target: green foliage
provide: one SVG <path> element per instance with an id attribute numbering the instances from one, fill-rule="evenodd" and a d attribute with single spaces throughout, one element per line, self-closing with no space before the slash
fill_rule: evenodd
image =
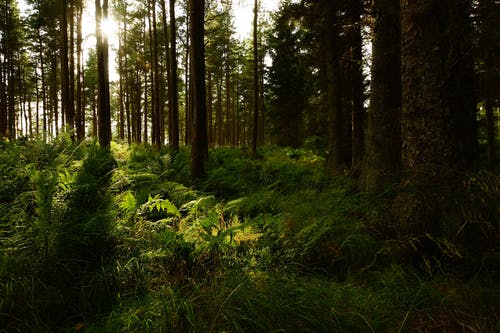
<path id="1" fill-rule="evenodd" d="M 260 159 L 251 159 L 243 149 L 221 149 L 211 152 L 205 179 L 194 188 L 189 181 L 187 151 L 182 150 L 175 158 L 146 146 L 126 148 L 117 144 L 112 147 L 114 157 L 94 144 L 76 146 L 62 137 L 53 143 L 0 143 L 0 169 L 2 173 L 0 192 L 4 199 L 0 206 L 0 325 L 8 331 L 39 332 L 81 330 L 84 326 L 86 332 L 127 332 L 196 331 L 267 332 L 271 331 L 336 332 L 432 331 L 442 327 L 450 331 L 464 326 L 487 332 L 498 331 L 500 295 L 496 286 L 498 252 L 495 246 L 499 186 L 496 174 L 477 173 L 464 183 L 464 193 L 457 197 L 457 202 L 466 202 L 462 225 L 456 216 L 449 217 L 448 230 L 460 230 L 457 238 L 433 235 L 421 238 L 393 239 L 384 224 L 391 224 L 384 199 L 357 192 L 354 182 L 343 178 L 327 178 L 323 167 L 324 159 L 305 150 L 268 147 L 260 149 Z M 459 279 L 456 267 L 478 273 L 472 262 L 478 259 L 485 274 L 477 274 L 475 282 Z M 430 245 L 439 252 L 411 261 L 405 251 L 415 254 L 419 247 Z M 492 246 L 467 248 L 476 229 Z"/>

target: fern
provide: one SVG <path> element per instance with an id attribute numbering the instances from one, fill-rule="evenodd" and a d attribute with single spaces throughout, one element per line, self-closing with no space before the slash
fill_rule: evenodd
<path id="1" fill-rule="evenodd" d="M 148 202 L 145 204 L 143 206 L 148 208 L 151 213 L 155 210 L 160 213 L 160 212 L 164 212 L 180 218 L 180 213 L 176 206 L 167 199 L 164 199 L 160 198 L 160 194 L 153 197 L 149 194 Z"/>

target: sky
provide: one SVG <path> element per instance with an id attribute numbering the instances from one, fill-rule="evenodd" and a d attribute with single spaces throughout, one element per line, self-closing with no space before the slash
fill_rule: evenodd
<path id="1" fill-rule="evenodd" d="M 234 20 L 236 31 L 238 38 L 242 39 L 249 36 L 251 34 L 253 22 L 253 10 L 254 0 L 233 0 L 233 7 L 235 18 Z M 278 10 L 279 0 L 260 0 L 263 11 L 273 11 Z"/>

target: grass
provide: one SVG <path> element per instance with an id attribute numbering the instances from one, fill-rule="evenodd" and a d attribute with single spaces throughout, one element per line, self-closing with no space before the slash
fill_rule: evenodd
<path id="1" fill-rule="evenodd" d="M 391 192 L 375 197 L 358 191 L 352 178 L 327 178 L 322 158 L 306 150 L 262 147 L 259 159 L 252 159 L 243 148 L 211 150 L 205 179 L 192 185 L 189 175 L 189 151 L 184 148 L 174 159 L 167 150 L 159 152 L 147 146 L 130 147 L 113 144 L 111 156 L 94 144 L 73 145 L 68 138 L 62 137 L 49 144 L 35 142 L 1 143 L 0 158 L 0 332 L 437 332 L 500 332 L 500 289 L 497 285 L 500 257 L 498 237 L 500 178 L 492 173 L 480 172 L 470 176 L 457 200 L 463 207 L 461 216 L 450 216 L 447 223 L 448 232 L 439 237 L 399 239 L 390 215 Z M 420 255 L 418 249 L 422 242 L 430 243 L 439 252 Z"/>

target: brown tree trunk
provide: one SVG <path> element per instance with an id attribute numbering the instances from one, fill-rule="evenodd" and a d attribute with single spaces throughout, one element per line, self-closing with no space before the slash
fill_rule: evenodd
<path id="1" fill-rule="evenodd" d="M 8 118 L 7 101 L 7 90 L 5 64 L 0 58 L 0 139 L 7 138 L 7 122 Z"/>
<path id="2" fill-rule="evenodd" d="M 328 167 L 331 174 L 337 173 L 348 167 L 350 160 L 348 160 L 350 147 L 345 137 L 344 132 L 345 113 L 343 109 L 341 82 L 340 76 L 341 72 L 339 42 L 339 34 L 336 3 L 326 2 L 326 22 L 325 41 L 327 57 L 326 63 L 327 83 L 327 95 L 329 134 Z"/>
<path id="3" fill-rule="evenodd" d="M 170 20 L 170 32 L 169 65 L 170 79 L 168 84 L 169 98 L 169 132 L 171 132 L 171 144 L 174 154 L 178 153 L 179 149 L 179 115 L 178 90 L 177 59 L 177 42 L 175 8 L 175 0 L 169 0 Z"/>
<path id="4" fill-rule="evenodd" d="M 70 95 L 71 93 L 71 89 L 69 67 L 69 55 L 68 22 L 68 5 L 67 0 L 62 0 L 61 3 L 61 53 L 60 51 L 61 59 L 61 100 L 62 112 L 65 118 L 66 123 L 72 132 L 74 126 L 74 111 Z M 56 122 L 56 127 L 58 126 Z"/>
<path id="5" fill-rule="evenodd" d="M 259 77 L 258 44 L 258 0 L 254 0 L 254 6 L 253 29 L 253 115 L 252 142 L 251 150 L 253 157 L 257 156 L 257 151 L 259 124 Z"/>
<path id="6" fill-rule="evenodd" d="M 77 85 L 76 90 L 76 106 L 75 123 L 77 138 L 78 141 L 83 141 L 85 137 L 85 108 L 83 100 L 83 74 L 84 72 L 83 67 L 82 36 L 82 25 L 83 3 L 79 3 L 77 10 L 77 42 L 76 44 L 77 48 L 76 52 L 77 58 L 77 76 L 76 81 Z"/>
<path id="7" fill-rule="evenodd" d="M 102 32 L 100 21 L 108 19 L 108 0 L 103 0 L 101 7 L 101 0 L 95 0 L 96 20 L 96 33 L 97 45 L 96 50 L 97 54 L 98 80 L 98 105 L 97 109 L 98 117 L 98 136 L 101 147 L 105 148 L 109 148 L 111 140 L 111 126 L 110 103 L 109 80 L 108 57 L 108 39 L 106 34 Z"/>
<path id="8" fill-rule="evenodd" d="M 224 129 L 222 113 L 222 77 L 221 68 L 218 69 L 216 76 L 216 103 L 215 107 L 216 119 L 216 138 L 217 138 L 216 142 L 218 147 L 223 147 L 223 136 L 224 138 L 223 129 Z"/>
<path id="9" fill-rule="evenodd" d="M 193 180 L 200 179 L 204 174 L 205 162 L 208 158 L 207 123 L 206 106 L 205 75 L 205 58 L 204 35 L 204 10 L 205 0 L 190 0 L 191 53 L 192 64 L 191 65 L 191 71 L 193 79 L 193 83 L 192 88 L 194 101 L 192 146 L 191 157 L 191 176 Z"/>
<path id="10" fill-rule="evenodd" d="M 213 114 L 213 86 L 212 73 L 209 71 L 207 74 L 207 117 L 208 143 L 209 147 L 214 147 L 215 145 L 214 135 Z"/>
<path id="11" fill-rule="evenodd" d="M 403 169 L 406 175 L 402 185 L 408 190 L 396 200 L 399 208 L 398 215 L 403 233 L 441 233 L 441 216 L 446 212 L 443 207 L 449 197 L 448 193 L 459 191 L 463 172 L 470 169 L 476 157 L 477 147 L 475 120 L 475 102 L 473 94 L 473 69 L 470 51 L 472 46 L 470 35 L 469 12 L 470 0 L 429 0 L 425 1 L 402 1 L 402 134 L 403 144 L 402 155 Z"/>

